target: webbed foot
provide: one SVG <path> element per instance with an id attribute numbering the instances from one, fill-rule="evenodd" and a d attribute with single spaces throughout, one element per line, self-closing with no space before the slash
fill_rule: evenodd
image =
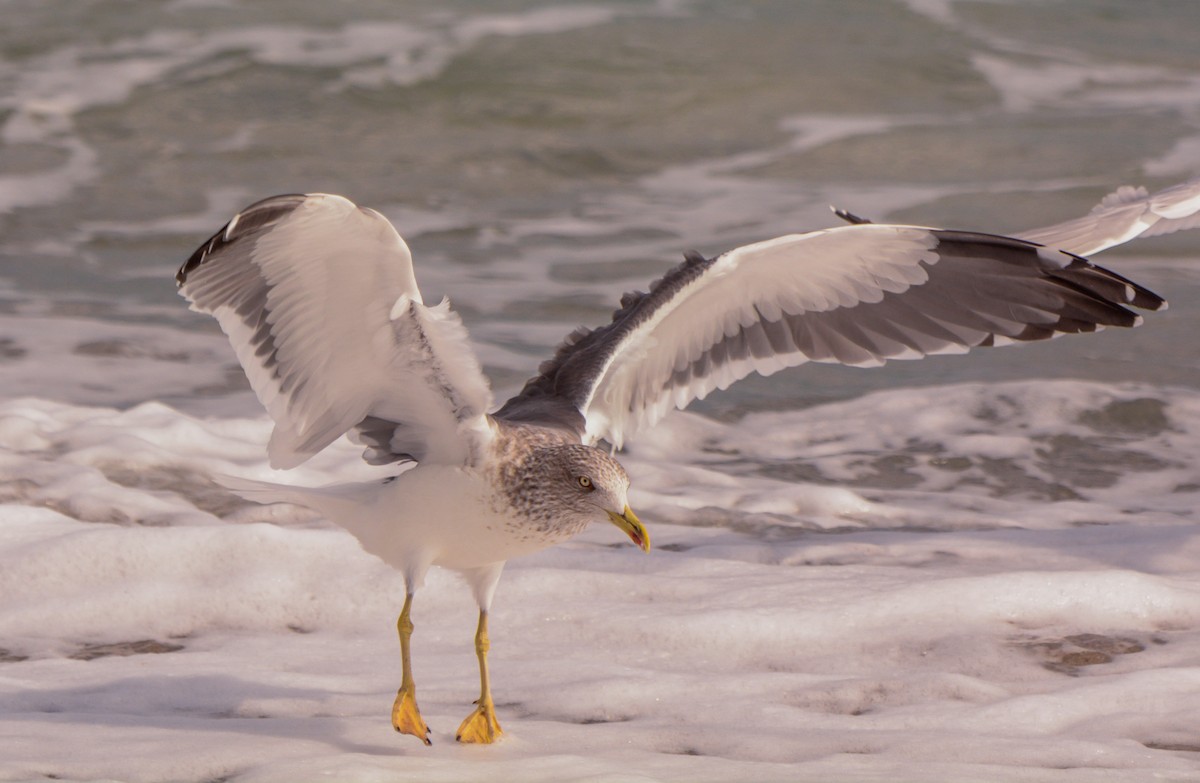
<path id="1" fill-rule="evenodd" d="M 412 689 L 401 688 L 398 692 L 392 710 L 391 717 L 393 728 L 398 732 L 415 736 L 428 746 L 432 744 L 429 735 L 430 731 L 422 717 L 416 703 L 415 694 Z"/>
<path id="2" fill-rule="evenodd" d="M 470 743 L 491 744 L 504 734 L 495 716 L 495 711 L 491 699 L 481 700 L 475 711 L 462 722 L 456 734 L 456 738 L 459 742 Z"/>

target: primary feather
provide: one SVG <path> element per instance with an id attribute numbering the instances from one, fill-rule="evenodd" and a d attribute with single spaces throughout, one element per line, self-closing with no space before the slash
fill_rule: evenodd
<path id="1" fill-rule="evenodd" d="M 1061 334 L 1094 331 L 1107 325 L 1134 326 L 1140 319 L 1128 307 L 1159 309 L 1166 303 L 1156 294 L 1083 258 L 1017 239 L 985 234 L 865 223 L 784 237 L 742 247 L 708 260 L 693 254 L 653 285 L 647 294 L 628 295 L 610 324 L 596 330 L 575 332 L 497 416 L 532 421 L 541 410 L 562 422 L 575 410 L 573 423 L 586 443 L 604 439 L 617 446 L 673 408 L 680 408 L 755 371 L 765 375 L 810 361 L 872 366 L 890 359 L 914 359 L 933 354 L 963 352 L 972 347 L 1044 339 Z"/>

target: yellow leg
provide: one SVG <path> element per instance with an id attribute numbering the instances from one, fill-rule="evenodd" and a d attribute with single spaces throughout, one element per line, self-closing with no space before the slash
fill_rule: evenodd
<path id="1" fill-rule="evenodd" d="M 420 714 L 415 697 L 415 687 L 412 676 L 410 652 L 410 640 L 413 629 L 410 614 L 413 594 L 408 592 L 397 625 L 401 649 L 402 665 L 402 682 L 392 708 L 391 718 L 393 727 L 397 732 L 410 734 L 422 740 L 427 746 L 432 744 L 428 736 L 429 730 Z"/>
<path id="2" fill-rule="evenodd" d="M 491 646 L 487 631 L 487 612 L 481 609 L 475 640 L 475 645 L 479 663 L 481 683 L 481 696 L 477 702 L 478 708 L 462 722 L 455 737 L 459 742 L 491 744 L 503 734 L 495 715 L 495 710 L 491 694 L 486 655 Z"/>

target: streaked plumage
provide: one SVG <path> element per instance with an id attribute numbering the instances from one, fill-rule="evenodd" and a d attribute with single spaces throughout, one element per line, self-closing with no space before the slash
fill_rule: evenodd
<path id="1" fill-rule="evenodd" d="M 574 331 L 518 394 L 492 413 L 491 393 L 460 320 L 446 302 L 425 306 L 415 280 L 409 249 L 387 220 L 336 195 L 275 196 L 248 207 L 193 254 L 176 276 L 193 309 L 214 315 L 229 337 L 256 393 L 276 424 L 267 450 L 273 467 L 295 467 L 347 432 L 367 447 L 364 458 L 375 464 L 417 463 L 390 480 L 311 489 L 230 479 L 230 487 L 253 500 L 307 504 L 351 531 L 368 550 L 403 571 L 409 589 L 399 624 L 405 677 L 393 708 L 393 726 L 428 741 L 416 704 L 408 656 L 409 607 L 428 567 L 441 564 L 465 573 L 482 610 L 476 640 L 481 666 L 481 706 L 459 729 L 464 741 L 491 741 L 498 733 L 486 672 L 486 614 L 505 559 L 565 540 L 593 521 L 611 521 L 648 551 L 650 540 L 626 501 L 630 478 L 598 442 L 619 445 L 666 414 L 754 372 L 768 374 L 810 361 L 865 365 L 1140 323 L 1132 308 L 1160 310 L 1166 302 L 1140 285 L 1072 253 L 1195 225 L 1200 207 L 1200 180 L 1153 195 L 1122 189 L 1086 218 L 1030 232 L 1023 239 L 912 226 L 871 224 L 844 213 L 851 225 L 770 239 L 709 258 L 692 253 L 643 293 L 627 294 L 608 325 Z"/>

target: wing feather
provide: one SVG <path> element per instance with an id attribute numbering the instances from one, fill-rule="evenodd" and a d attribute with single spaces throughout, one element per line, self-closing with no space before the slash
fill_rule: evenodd
<path id="1" fill-rule="evenodd" d="M 364 427 L 371 461 L 383 462 L 416 459 L 452 463 L 471 461 L 489 428 L 481 425 L 490 403 L 490 391 L 467 341 L 465 329 L 447 304 L 425 307 L 414 277 L 409 249 L 386 219 L 337 195 L 280 195 L 247 207 L 198 249 L 179 270 L 176 282 L 195 310 L 213 315 L 227 334 L 258 397 L 275 422 L 268 449 L 273 467 L 296 467 L 352 428 Z"/>
<path id="2" fill-rule="evenodd" d="M 1085 259 L 1018 239 L 985 234 L 861 223 L 855 225 L 768 240 L 709 259 L 692 254 L 644 294 L 628 295 L 610 324 L 594 331 L 577 331 L 496 416 L 571 426 L 586 443 L 603 438 L 617 445 L 673 408 L 680 408 L 753 372 L 766 374 L 811 361 L 873 366 L 891 359 L 914 359 L 933 354 L 964 352 L 972 347 L 1044 339 L 1066 333 L 1094 331 L 1107 325 L 1135 326 L 1140 320 L 1127 306 L 1159 310 L 1166 303 L 1150 291 Z"/>
<path id="3" fill-rule="evenodd" d="M 1200 226 L 1200 177 L 1150 194 L 1145 187 L 1123 186 L 1107 196 L 1086 216 L 1018 234 L 1021 238 L 1081 255 L 1091 255 L 1140 236 L 1147 237 L 1171 233 Z"/>

